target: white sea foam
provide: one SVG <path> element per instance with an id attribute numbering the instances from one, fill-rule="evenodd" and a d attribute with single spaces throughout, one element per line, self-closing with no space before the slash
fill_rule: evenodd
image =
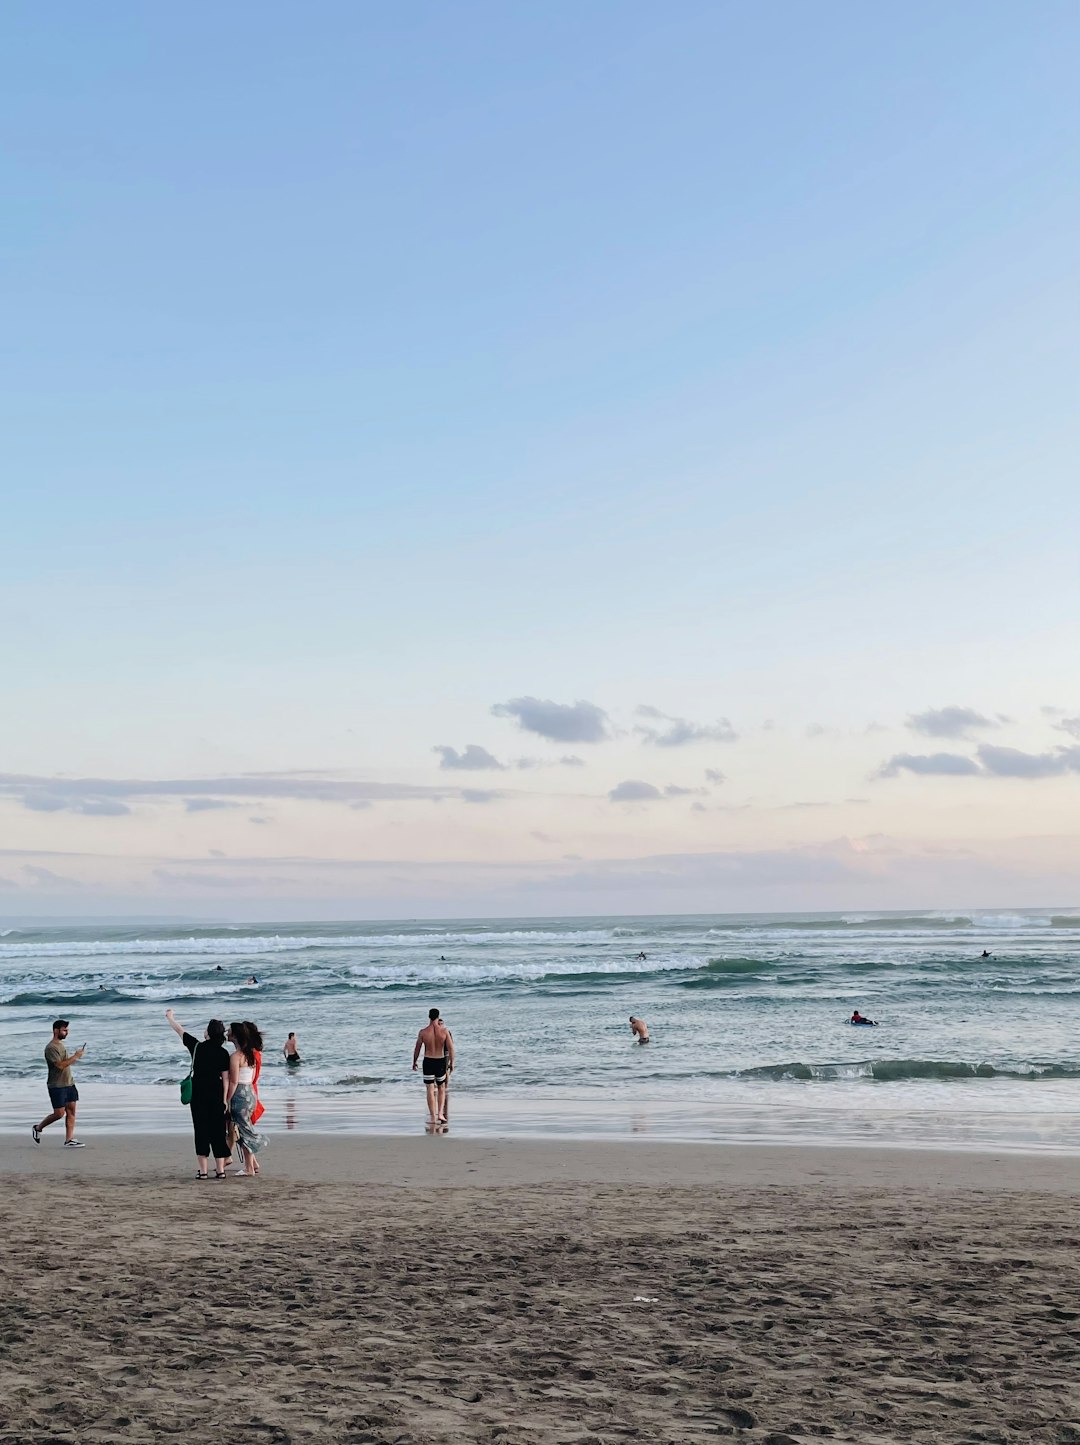
<path id="1" fill-rule="evenodd" d="M 611 936 L 610 930 L 586 930 L 567 932 L 532 930 L 509 930 L 505 931 L 295 936 L 283 935 L 255 935 L 235 937 L 204 937 L 104 940 L 43 941 L 0 946 L 0 961 L 12 958 L 54 958 L 100 957 L 119 955 L 251 955 L 284 953 L 297 951 L 406 946 L 429 949 L 446 946 L 548 941 L 562 943 L 607 941 Z"/>

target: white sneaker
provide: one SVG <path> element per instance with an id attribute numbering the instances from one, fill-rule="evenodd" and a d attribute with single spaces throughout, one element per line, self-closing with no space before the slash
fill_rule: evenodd
<path id="1" fill-rule="evenodd" d="M 65 1140 L 64 1147 L 68 1147 L 79 1148 L 86 1147 L 82 1142 L 74 1139 Z"/>

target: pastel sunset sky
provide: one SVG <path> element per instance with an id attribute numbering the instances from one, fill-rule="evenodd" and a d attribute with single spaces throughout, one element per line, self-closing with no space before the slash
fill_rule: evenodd
<path id="1" fill-rule="evenodd" d="M 1080 10 L 1066 3 L 640 3 L 372 5 L 319 0 L 311 5 L 13 7 L 0 20 L 3 228 L 0 418 L 6 480 L 0 595 L 0 917 L 115 914 L 250 918 L 451 916 L 1066 905 L 1080 902 L 1080 489 L 1078 485 Z"/>

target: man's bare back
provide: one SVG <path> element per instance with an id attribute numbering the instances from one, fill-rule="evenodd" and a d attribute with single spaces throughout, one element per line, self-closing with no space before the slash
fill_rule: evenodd
<path id="1" fill-rule="evenodd" d="M 447 1041 L 450 1036 L 450 1032 L 441 1019 L 436 1019 L 427 1026 L 419 1031 L 418 1040 L 422 1043 L 424 1051 L 424 1058 L 442 1058 L 447 1056 Z"/>

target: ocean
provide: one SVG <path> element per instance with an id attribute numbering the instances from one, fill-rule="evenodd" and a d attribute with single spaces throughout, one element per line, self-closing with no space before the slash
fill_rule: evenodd
<path id="1" fill-rule="evenodd" d="M 1080 1152 L 1080 908 L 1047 910 L 538 919 L 230 926 L 67 926 L 0 929 L 0 1129 L 21 1129 L 48 1110 L 42 1053 L 54 1015 L 71 1018 L 70 1047 L 89 1044 L 79 1071 L 81 1137 L 119 1128 L 188 1129 L 177 1088 L 187 1058 L 163 1016 L 167 1005 L 200 1037 L 208 1018 L 253 1019 L 266 1038 L 263 1090 L 267 1129 L 400 1133 L 424 1128 L 423 1087 L 411 1070 L 412 1045 L 431 1005 L 441 1008 L 459 1051 L 451 1098 L 451 1129 L 462 1134 L 659 1138 Z M 304 1065 L 288 1074 L 279 1051 L 290 1029 L 297 1033 Z M 646 1019 L 653 1039 L 646 1047 L 632 1042 L 629 1014 Z M 880 1022 L 875 1030 L 847 1024 L 854 1007 Z"/>

